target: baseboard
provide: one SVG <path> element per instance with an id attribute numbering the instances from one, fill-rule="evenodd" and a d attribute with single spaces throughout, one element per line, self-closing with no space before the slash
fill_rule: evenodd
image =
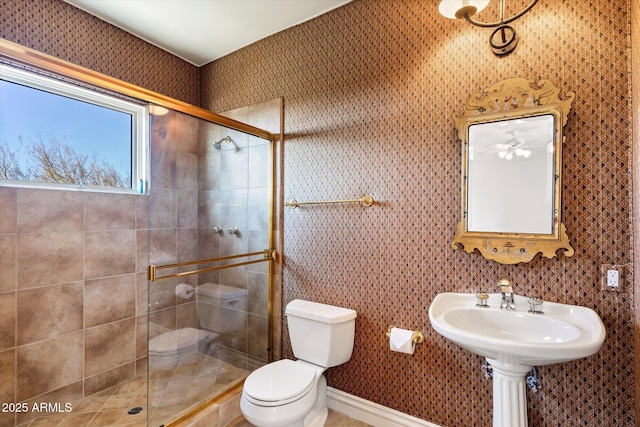
<path id="1" fill-rule="evenodd" d="M 344 414 L 352 418 L 366 423 L 376 427 L 441 427 L 437 425 L 429 422 L 400 412 L 330 387 L 327 387 L 327 405 L 331 409 Z"/>

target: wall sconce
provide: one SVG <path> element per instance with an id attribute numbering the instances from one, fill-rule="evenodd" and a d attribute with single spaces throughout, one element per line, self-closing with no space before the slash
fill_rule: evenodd
<path id="1" fill-rule="evenodd" d="M 514 50 L 518 42 L 518 38 L 514 29 L 509 24 L 522 16 L 526 13 L 536 4 L 538 0 L 532 0 L 528 6 L 520 12 L 510 18 L 504 19 L 505 0 L 500 0 L 499 17 L 499 21 L 487 23 L 477 21 L 472 18 L 473 15 L 480 12 L 489 4 L 490 0 L 441 0 L 439 6 L 439 10 L 442 15 L 448 18 L 455 19 L 459 19 L 463 18 L 473 25 L 486 28 L 496 28 L 492 33 L 489 40 L 492 51 L 498 56 L 502 56 L 507 54 Z"/>

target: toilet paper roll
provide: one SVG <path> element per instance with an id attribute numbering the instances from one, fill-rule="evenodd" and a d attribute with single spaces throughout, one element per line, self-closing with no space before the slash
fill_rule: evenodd
<path id="1" fill-rule="evenodd" d="M 194 290 L 193 286 L 186 284 L 182 283 L 177 285 L 175 289 L 175 293 L 176 295 L 185 299 L 190 299 L 194 294 Z"/>
<path id="2" fill-rule="evenodd" d="M 414 354 L 415 346 L 413 342 L 413 331 L 399 328 L 392 328 L 390 334 L 390 350 L 407 354 Z"/>

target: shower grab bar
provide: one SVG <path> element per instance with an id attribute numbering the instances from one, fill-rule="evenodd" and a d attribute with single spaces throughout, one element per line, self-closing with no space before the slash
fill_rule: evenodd
<path id="1" fill-rule="evenodd" d="M 360 203 L 364 207 L 369 207 L 375 204 L 375 199 L 370 195 L 366 195 L 359 199 L 346 199 L 340 200 L 322 201 L 300 202 L 296 201 L 298 200 L 292 199 L 284 204 L 286 205 L 284 206 L 294 209 L 302 205 L 332 204 L 345 203 Z"/>
<path id="2" fill-rule="evenodd" d="M 207 272 L 259 263 L 276 259 L 276 251 L 273 249 L 266 249 L 262 251 L 249 253 L 233 255 L 215 258 L 204 259 L 157 266 L 155 265 L 149 265 L 147 268 L 147 279 L 152 282 Z M 164 276 L 157 276 L 158 270 L 170 269 L 199 264 L 203 264 L 234 259 L 244 257 L 258 256 L 262 254 L 263 258 L 254 260 L 231 264 L 203 268 L 186 272 L 182 272 Z"/>

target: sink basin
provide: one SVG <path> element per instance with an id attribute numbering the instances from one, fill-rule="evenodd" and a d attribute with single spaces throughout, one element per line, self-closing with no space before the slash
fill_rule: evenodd
<path id="1" fill-rule="evenodd" d="M 565 343 L 575 340 L 580 337 L 580 330 L 575 326 L 557 318 L 545 317 L 528 313 L 515 313 L 504 311 L 455 309 L 444 312 L 443 319 L 452 326 L 468 332 L 501 340 L 512 340 L 519 344 L 525 342 L 530 344 L 541 343 Z"/>
<path id="2" fill-rule="evenodd" d="M 500 310 L 501 294 L 489 294 L 487 307 L 476 307 L 476 294 L 460 293 L 439 293 L 433 301 L 429 309 L 429 319 L 434 329 L 443 336 L 469 351 L 484 357 L 489 365 L 493 384 L 493 427 L 528 427 L 525 377 L 532 367 L 553 364 L 587 357 L 597 352 L 603 344 L 606 334 L 604 326 L 599 316 L 590 308 L 549 302 L 544 302 L 541 307 L 543 314 L 530 313 L 527 298 L 514 294 L 515 310 Z"/>
<path id="3" fill-rule="evenodd" d="M 529 305 L 526 297 L 514 294 L 515 311 L 500 309 L 501 294 L 489 294 L 488 304 L 489 308 L 476 307 L 476 298 L 474 294 L 462 293 L 441 293 L 436 296 L 429 309 L 429 318 L 434 329 L 448 339 L 476 354 L 506 363 L 530 366 L 539 366 L 569 361 L 586 357 L 596 353 L 604 342 L 606 332 L 600 317 L 592 310 L 585 307 L 562 304 L 545 301 L 542 306 L 543 314 L 528 313 Z"/>

